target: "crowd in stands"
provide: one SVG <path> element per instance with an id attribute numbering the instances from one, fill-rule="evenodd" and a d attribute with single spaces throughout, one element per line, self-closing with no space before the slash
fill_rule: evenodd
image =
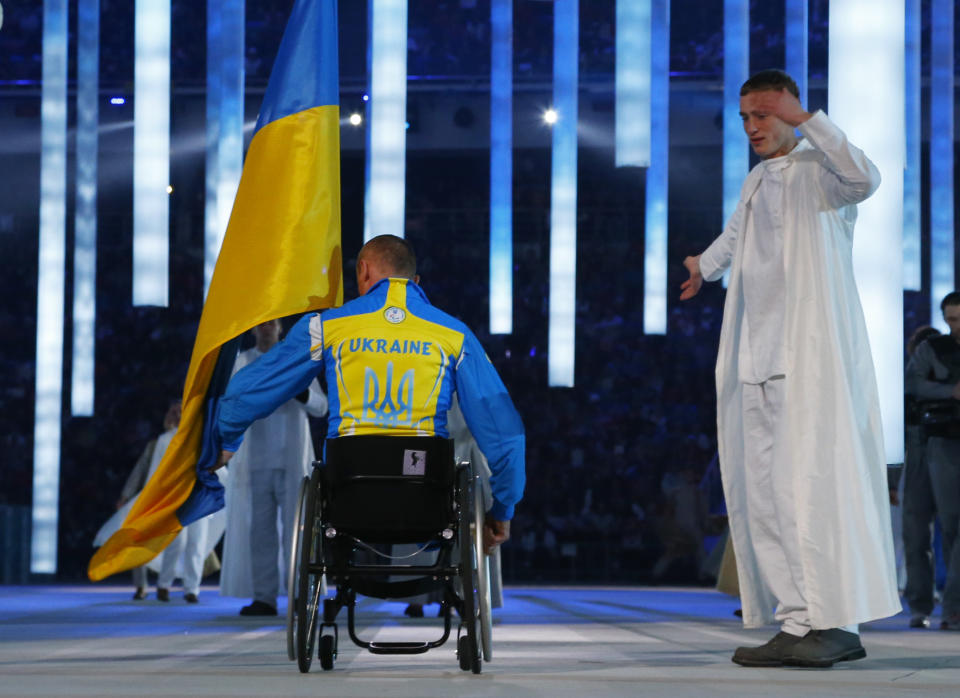
<path id="1" fill-rule="evenodd" d="M 410 0 L 408 23 L 408 73 L 412 80 L 485 80 L 490 70 L 490 0 Z M 723 3 L 718 0 L 675 0 L 672 4 L 670 67 L 674 78 L 717 80 L 723 75 Z M 42 74 L 42 3 L 20 3 L 7 7 L 0 39 L 4 60 L 0 65 L 0 81 L 38 83 Z M 542 0 L 514 0 L 514 77 L 519 81 L 550 81 L 552 68 L 553 3 Z M 172 2 L 171 33 L 171 77 L 175 86 L 205 85 L 207 28 L 205 2 Z M 248 86 L 265 86 L 293 0 L 247 0 L 245 33 L 246 79 Z M 580 3 L 580 80 L 612 80 L 615 61 L 615 0 L 593 0 Z M 133 85 L 133 3 L 116 0 L 101 0 L 101 40 L 100 83 L 120 88 Z M 784 3 L 751 0 L 750 62 L 753 69 L 784 65 Z M 364 83 L 366 68 L 367 2 L 340 3 L 341 81 Z M 809 55 L 811 79 L 826 78 L 828 0 L 809 1 Z M 923 3 L 924 30 L 929 29 L 930 13 L 928 0 Z M 76 34 L 76 13 L 73 9 L 70 23 L 71 47 Z M 928 70 L 929 50 L 924 51 L 924 71 Z M 75 68 L 71 60 L 70 76 L 75 77 Z"/>

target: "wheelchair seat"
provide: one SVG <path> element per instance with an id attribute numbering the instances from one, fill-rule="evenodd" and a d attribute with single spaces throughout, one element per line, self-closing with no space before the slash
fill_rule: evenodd
<path id="1" fill-rule="evenodd" d="M 469 463 L 455 463 L 453 441 L 437 437 L 375 436 L 340 437 L 326 441 L 325 461 L 314 463 L 313 473 L 302 482 L 292 542 L 288 582 L 288 655 L 304 673 L 309 671 L 318 633 L 321 667 L 330 671 L 337 655 L 339 610 L 346 608 L 348 634 L 354 643 L 376 654 L 419 654 L 444 644 L 451 632 L 451 608 L 459 613 L 457 652 L 461 669 L 480 673 L 481 655 L 489 661 L 491 653 L 491 625 L 488 561 L 482 550 L 483 504 L 477 478 Z M 356 594 L 386 599 L 407 597 L 430 591 L 442 592 L 444 630 L 440 639 L 429 642 L 366 642 L 357 636 L 355 625 Z M 431 565 L 399 564 L 380 549 L 394 543 L 416 543 L 437 552 L 436 561 Z M 322 599 L 325 578 L 337 587 L 335 597 Z M 386 563 L 366 559 L 372 554 Z"/>

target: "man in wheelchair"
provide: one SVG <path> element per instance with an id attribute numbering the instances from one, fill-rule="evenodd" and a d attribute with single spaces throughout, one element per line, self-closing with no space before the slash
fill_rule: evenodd
<path id="1" fill-rule="evenodd" d="M 222 450 L 221 465 L 226 463 L 241 443 L 246 428 L 304 390 L 318 373 L 325 371 L 330 407 L 327 450 L 339 452 L 343 437 L 378 436 L 417 438 L 448 437 L 447 414 L 455 392 L 467 424 L 489 462 L 493 505 L 475 528 L 479 545 L 487 554 L 509 538 L 514 506 L 522 496 L 525 480 L 523 424 L 502 382 L 474 334 L 462 322 L 432 306 L 420 288 L 413 249 L 405 239 L 384 234 L 368 241 L 358 255 L 356 273 L 360 296 L 338 308 L 303 317 L 273 349 L 234 376 L 219 404 L 218 429 Z M 466 666 L 461 651 L 461 667 L 479 671 L 478 642 L 473 642 Z M 404 472 L 417 472 L 416 457 L 404 462 Z M 321 661 L 324 657 L 324 638 L 321 632 Z M 332 659 L 323 662 L 324 668 L 332 668 Z"/>

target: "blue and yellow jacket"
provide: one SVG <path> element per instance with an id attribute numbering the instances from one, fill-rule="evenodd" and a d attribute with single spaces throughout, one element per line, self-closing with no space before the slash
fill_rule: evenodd
<path id="1" fill-rule="evenodd" d="M 525 437 L 522 422 L 502 382 L 474 334 L 461 322 L 431 305 L 418 285 L 407 279 L 383 279 L 362 296 L 336 309 L 305 316 L 295 324 L 284 340 L 233 377 L 219 405 L 218 426 L 223 450 L 236 451 L 248 426 L 305 389 L 316 375 L 325 370 L 330 410 L 327 438 L 369 434 L 448 437 L 446 417 L 455 390 L 467 424 L 490 464 L 493 505 L 489 515 L 498 520 L 509 520 L 523 493 L 525 481 Z"/>

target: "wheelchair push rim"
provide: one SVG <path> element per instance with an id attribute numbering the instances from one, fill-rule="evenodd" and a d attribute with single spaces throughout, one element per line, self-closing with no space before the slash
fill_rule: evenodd
<path id="1" fill-rule="evenodd" d="M 323 559 L 322 544 L 322 535 L 319 529 L 319 518 L 316 514 L 321 493 L 320 488 L 320 471 L 315 469 L 310 479 L 305 499 L 304 524 L 300 544 L 301 549 L 298 574 L 298 592 L 296 600 L 296 611 L 297 659 L 300 671 L 305 674 L 309 671 L 314 651 L 314 646 L 318 633 L 318 610 L 322 588 L 322 574 L 318 571 Z"/>
<path id="2" fill-rule="evenodd" d="M 288 565 L 287 588 L 287 652 L 289 661 L 297 660 L 296 625 L 297 615 L 295 611 L 298 588 L 300 559 L 300 543 L 304 526 L 304 503 L 309 481 L 309 477 L 304 477 L 299 488 L 296 511 L 295 524 L 291 533 L 290 551 Z"/>
<path id="3" fill-rule="evenodd" d="M 474 562 L 477 578 L 477 585 L 476 590 L 479 597 L 479 629 L 480 643 L 484 661 L 491 662 L 492 652 L 492 611 L 489 556 L 485 554 L 483 544 L 483 528 L 485 513 L 483 495 L 478 476 L 473 476 L 473 495 L 474 513 L 472 530 L 474 557 Z"/>

